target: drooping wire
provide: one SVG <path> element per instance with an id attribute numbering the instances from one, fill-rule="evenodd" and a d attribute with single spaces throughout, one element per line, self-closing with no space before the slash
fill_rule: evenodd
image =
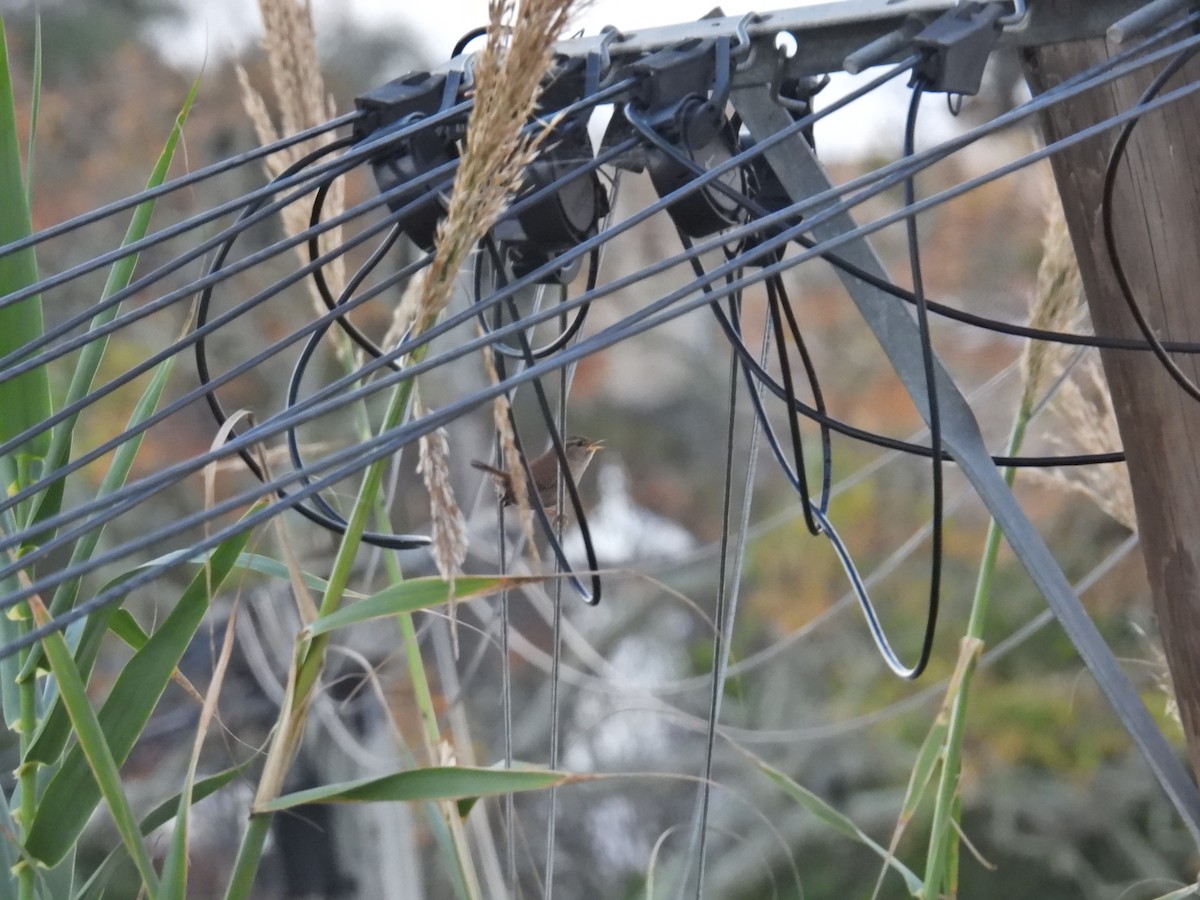
<path id="1" fill-rule="evenodd" d="M 396 222 L 370 257 L 348 282 L 343 292 L 334 302 L 334 309 L 343 306 L 361 283 L 386 255 L 401 233 L 401 226 Z M 311 357 L 328 330 L 327 326 L 312 333 L 306 342 L 289 378 L 285 408 L 290 409 L 296 405 L 301 382 Z M 315 523 L 336 534 L 344 534 L 347 526 L 345 519 L 318 493 L 312 496 L 312 505 L 318 508 L 314 511 L 301 503 L 294 508 Z M 365 531 L 362 536 L 363 543 L 393 549 L 408 549 L 429 544 L 429 539 L 423 536 L 400 536 L 379 532 Z M 286 442 L 291 463 L 298 475 L 299 484 L 308 485 L 311 480 L 306 472 L 294 426 L 285 431 Z M 400 372 L 398 364 L 393 362 L 390 368 Z M 334 321 L 344 322 L 344 317 Z"/>
<path id="2" fill-rule="evenodd" d="M 927 421 L 929 426 L 932 469 L 932 518 L 929 589 L 924 635 L 917 660 L 904 676 L 915 680 L 924 670 L 931 655 L 938 617 L 943 556 L 943 526 L 944 486 L 940 408 L 928 312 L 925 300 L 916 212 L 905 221 L 913 292 L 916 298 L 917 321 L 926 389 Z M 914 83 L 904 131 L 904 157 L 911 157 L 915 151 L 915 133 L 921 98 L 925 88 L 924 80 L 917 78 Z M 911 208 L 916 203 L 914 175 L 904 182 L 904 205 Z"/>
<path id="3" fill-rule="evenodd" d="M 783 331 L 784 316 L 802 361 L 814 401 L 814 408 L 823 418 L 828 415 L 816 370 L 779 275 L 765 278 L 771 327 L 776 331 L 777 351 L 784 383 L 782 387 L 788 413 L 793 455 L 801 497 L 801 506 L 808 530 L 815 536 L 821 530 L 809 510 L 810 499 L 804 462 L 804 454 L 797 413 L 799 409 L 792 380 L 791 366 Z M 699 176 L 706 170 L 649 124 L 632 104 L 627 104 L 623 113 L 637 131 L 657 148 Z M 819 508 L 826 511 L 832 476 L 832 458 L 830 426 L 822 420 L 819 424 L 822 446 L 822 490 Z M 744 206 L 750 212 L 766 215 L 766 210 L 741 191 L 722 180 L 715 180 L 712 186 Z M 713 302 L 711 309 L 729 338 L 741 345 L 740 328 L 733 327 L 718 303 Z M 740 317 L 740 293 L 731 296 L 730 315 L 736 322 Z M 697 256 L 690 256 L 690 262 L 697 277 L 704 278 L 704 271 Z M 685 250 L 693 249 L 691 241 L 681 230 L 675 229 Z M 774 257 L 781 260 L 784 249 L 780 247 Z M 764 366 L 758 364 L 758 372 L 766 376 Z M 778 388 L 778 384 L 767 375 L 767 379 Z M 750 369 L 745 376 L 750 379 Z M 726 250 L 727 259 L 732 255 Z"/>
<path id="4" fill-rule="evenodd" d="M 880 619 L 874 603 L 850 553 L 824 510 L 811 502 L 802 473 L 802 459 L 796 460 L 797 466 L 790 464 L 782 444 L 769 420 L 761 394 L 757 387 L 765 384 L 764 380 L 752 377 L 750 368 L 738 353 L 755 412 L 757 427 L 761 431 L 786 478 L 801 497 L 817 524 L 818 532 L 829 539 L 850 582 L 851 587 L 867 622 L 869 631 L 880 655 L 894 674 L 907 679 L 916 679 L 927 665 L 931 652 L 937 612 L 937 589 L 940 585 L 940 569 L 931 568 L 932 574 L 938 576 L 938 581 L 932 581 L 921 650 L 914 664 L 906 666 L 892 646 Z M 730 318 L 738 318 L 735 294 L 729 298 Z M 789 407 L 796 403 L 794 392 L 787 399 Z"/>
<path id="5" fill-rule="evenodd" d="M 722 662 L 725 658 L 725 639 L 726 619 L 730 617 L 726 599 L 730 586 L 727 570 L 728 566 L 733 470 L 735 442 L 739 361 L 736 353 L 731 347 L 729 381 L 729 410 L 727 422 L 726 457 L 723 481 L 720 544 L 718 555 L 717 595 L 713 615 L 713 663 L 707 727 L 705 737 L 704 763 L 694 837 L 697 844 L 697 897 L 701 897 L 704 881 L 707 844 L 706 840 L 716 736 L 722 695 Z M 752 466 L 748 471 L 745 488 L 747 497 L 752 489 Z M 752 423 L 752 445 L 756 444 L 758 423 L 756 418 Z M 767 359 L 767 339 L 764 335 L 763 360 Z M 730 304 L 737 303 L 740 298 L 730 298 Z"/>
<path id="6" fill-rule="evenodd" d="M 376 358 L 382 354 L 382 350 L 346 316 L 339 316 L 335 321 L 339 328 L 368 355 Z M 401 223 L 397 222 L 360 272 L 359 283 L 374 269 L 403 233 Z M 346 293 L 340 299 L 334 297 L 324 274 L 324 266 L 312 269 L 310 274 L 319 296 L 328 310 L 334 310 L 345 302 Z M 313 230 L 319 225 L 324 202 L 332 185 L 332 180 L 321 185 L 314 197 L 309 222 L 309 229 Z M 321 255 L 319 235 L 314 231 L 307 244 L 309 261 L 313 262 Z M 418 198 L 414 210 L 431 203 L 436 195 L 431 192 L 425 197 Z"/>

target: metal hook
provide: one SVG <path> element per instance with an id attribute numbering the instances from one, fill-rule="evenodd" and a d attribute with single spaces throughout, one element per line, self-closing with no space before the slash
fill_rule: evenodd
<path id="1" fill-rule="evenodd" d="M 1014 9 L 1013 13 L 999 18 L 997 22 L 1007 30 L 1017 30 L 1024 27 L 1027 23 L 1028 16 L 1029 12 L 1027 0 L 1012 0 Z"/>
<path id="2" fill-rule="evenodd" d="M 749 51 L 750 39 L 748 32 L 748 25 L 756 23 L 759 19 L 758 14 L 752 12 L 744 15 L 735 28 L 736 43 L 731 48 L 731 53 L 735 58 Z"/>
<path id="3" fill-rule="evenodd" d="M 601 76 L 611 67 L 610 45 L 615 42 L 619 42 L 626 39 L 624 35 L 616 26 L 609 25 L 603 27 L 600 32 L 601 39 L 599 48 L 600 68 Z"/>
<path id="4" fill-rule="evenodd" d="M 737 67 L 739 69 L 750 62 L 750 56 L 752 49 L 751 39 L 748 32 L 748 27 L 760 21 L 761 17 L 756 13 L 751 12 L 744 15 L 735 28 L 735 37 L 736 41 L 731 47 L 731 58 L 740 61 Z M 741 62 L 743 56 L 748 58 Z"/>

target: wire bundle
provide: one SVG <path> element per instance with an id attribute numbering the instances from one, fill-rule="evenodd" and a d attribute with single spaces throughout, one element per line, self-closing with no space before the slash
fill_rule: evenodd
<path id="1" fill-rule="evenodd" d="M 648 109 L 638 106 L 639 79 L 627 73 L 595 83 L 556 112 L 578 121 L 613 103 L 632 128 L 590 156 L 560 162 L 555 177 L 515 199 L 505 218 L 511 222 L 556 194 L 614 167 L 635 169 L 651 149 L 691 169 L 683 184 L 623 218 L 602 214 L 590 236 L 518 271 L 499 237 L 484 242 L 469 304 L 425 333 L 383 348 L 350 322 L 349 314 L 372 301 L 392 302 L 402 286 L 430 261 L 426 252 L 387 275 L 376 275 L 412 222 L 449 187 L 456 164 L 453 158 L 327 219 L 322 214 L 323 196 L 333 181 L 435 133 L 459 135 L 472 103 L 457 97 L 437 112 L 363 133 L 363 111 L 336 118 L 322 127 L 222 162 L 0 248 L 2 256 L 70 235 L 135 206 L 252 164 L 277 149 L 329 132 L 353 129 L 268 184 L 0 299 L 3 308 L 39 294 L 52 303 L 56 292 L 118 260 L 182 236 L 191 248 L 135 279 L 127 288 L 46 330 L 41 338 L 0 360 L 0 382 L 55 363 L 86 346 L 198 296 L 195 328 L 0 447 L 8 455 L 176 355 L 194 353 L 198 377 L 192 387 L 139 425 L 95 446 L 0 502 L 0 514 L 9 517 L 0 540 L 7 554 L 17 553 L 35 535 L 55 535 L 0 568 L 0 579 L 37 572 L 3 599 L 3 608 L 121 561 L 127 565 L 202 527 L 217 526 L 57 616 L 47 628 L 61 628 L 212 548 L 231 535 L 290 509 L 335 532 L 344 525 L 324 493 L 340 481 L 496 397 L 531 383 L 552 442 L 563 453 L 559 426 L 539 379 L 698 308 L 709 307 L 733 349 L 773 454 L 796 489 L 810 532 L 829 536 L 846 567 L 885 660 L 900 674 L 917 675 L 928 659 L 936 613 L 938 562 L 935 548 L 926 634 L 917 663 L 905 667 L 888 644 L 861 579 L 829 518 L 832 432 L 931 459 L 937 473 L 944 458 L 935 424 L 929 446 L 903 442 L 844 421 L 829 411 L 783 276 L 817 257 L 919 309 L 925 354 L 929 354 L 927 314 L 1032 339 L 1153 352 L 1198 352 L 1196 345 L 1047 333 L 952 309 L 925 297 L 919 281 L 911 290 L 879 279 L 839 256 L 840 246 L 895 222 L 913 222 L 916 215 L 1055 152 L 1054 145 L 887 214 L 831 241 L 811 238 L 813 227 L 900 184 L 971 144 L 1129 72 L 1167 60 L 1172 71 L 1200 45 L 1193 15 L 992 121 L 920 153 L 911 149 L 919 84 L 915 91 L 908 149 L 903 158 L 837 187 L 831 194 L 767 208 L 755 197 L 753 169 L 772 146 L 912 70 L 916 57 L 893 67 L 834 104 L 793 116 L 791 125 L 774 135 L 738 138 L 726 160 L 708 168 L 683 154 Z M 297 352 L 284 403 L 215 447 L 136 479 L 101 501 L 80 501 L 43 521 L 22 524 L 11 519 L 16 508 L 203 398 L 220 424 L 228 417 L 219 399 L 222 388 L 287 352 Z M 500 382 L 457 397 L 430 414 L 310 461 L 302 457 L 296 429 L 324 415 L 450 364 L 489 345 L 515 364 L 503 367 Z M 259 483 L 153 532 L 126 538 L 81 565 L 53 567 L 47 563 L 83 536 L 139 509 L 209 464 L 240 456 Z M 599 254 L 617 236 L 707 190 L 736 210 L 728 227 L 700 239 L 681 233 L 681 250 L 636 272 L 603 282 Z M 209 350 L 255 309 L 308 278 L 317 281 L 326 309 L 219 374 L 209 365 Z M 682 265 L 691 272 L 676 287 L 593 334 L 583 329 L 589 306 Z M 342 329 L 365 355 L 361 364 L 303 397 L 300 387 L 316 349 L 332 328 Z M 212 301 L 241 275 L 299 244 L 307 246 L 311 261 L 216 313 Z M 746 288 L 765 285 L 779 379 L 743 343 L 741 322 Z M 309 229 L 232 258 L 238 239 L 295 201 L 312 204 Z M 576 263 L 587 270 L 577 294 L 562 286 L 560 303 L 522 315 L 515 300 Z M 1071 143 L 1119 125 L 1131 129 L 1139 117 L 1197 89 L 1192 84 L 1161 95 L 1163 82 L 1123 115 L 1067 139 Z M 367 260 L 335 297 L 322 275 L 331 259 L 370 246 Z M 820 488 L 812 495 L 799 423 L 804 416 L 820 427 Z M 1105 455 L 996 459 L 997 465 L 1083 465 L 1121 460 L 1117 449 Z M 281 438 L 287 445 L 291 470 L 269 474 L 258 467 L 253 448 Z M 339 247 L 320 254 L 317 236 L 346 222 L 362 228 Z M 785 436 L 771 430 L 758 387 L 781 403 L 788 420 Z M 428 540 L 420 534 L 372 534 L 368 540 L 386 548 L 417 548 Z M 454 332 L 454 342 L 403 368 L 399 362 L 417 349 Z M 560 318 L 561 333 L 542 348 L 531 346 L 532 329 Z M 160 291 L 170 278 L 207 257 L 203 273 L 179 287 Z M 84 332 L 89 320 L 134 298 L 151 298 Z M 236 523 L 216 526 L 224 516 L 262 499 L 266 505 Z M 811 403 L 804 401 L 787 346 L 796 347 Z M 0 650 L 5 656 L 46 633 L 40 628 Z M 574 484 L 565 485 L 582 527 L 587 523 Z M 701 261 L 714 252 L 724 253 L 724 263 L 706 268 Z M 599 581 L 587 589 L 574 581 L 585 598 L 598 599 Z M 461 338 L 461 329 L 477 321 L 483 333 Z M 919 274 L 919 255 L 913 239 L 913 272 Z M 930 378 L 929 408 L 938 407 Z M 598 567 L 589 541 L 589 570 Z M 737 47 L 725 49 L 735 66 Z"/>

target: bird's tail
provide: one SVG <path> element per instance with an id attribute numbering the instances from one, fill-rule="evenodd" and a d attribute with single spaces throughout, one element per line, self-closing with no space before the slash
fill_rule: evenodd
<path id="1" fill-rule="evenodd" d="M 507 473 L 493 466 L 478 460 L 471 460 L 470 465 L 475 468 L 485 472 L 497 478 L 507 481 L 508 477 Z"/>

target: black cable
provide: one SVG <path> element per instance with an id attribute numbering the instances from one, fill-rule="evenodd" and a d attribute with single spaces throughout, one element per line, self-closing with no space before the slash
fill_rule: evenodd
<path id="1" fill-rule="evenodd" d="M 468 31 L 456 42 L 451 53 L 451 59 L 460 56 L 465 50 L 467 46 L 479 37 L 485 36 L 488 32 L 488 26 L 479 26 Z"/>
<path id="2" fill-rule="evenodd" d="M 391 248 L 402 232 L 401 223 L 396 223 L 369 258 L 349 280 L 340 297 L 335 299 L 334 308 L 343 306 Z M 311 334 L 305 344 L 289 378 L 285 409 L 292 409 L 297 401 L 300 385 L 309 362 L 316 348 L 329 329 L 328 324 Z M 318 492 L 312 495 L 312 504 L 318 511 L 309 510 L 299 503 L 295 506 L 306 518 L 336 534 L 344 534 L 348 523 Z M 361 539 L 370 545 L 392 549 L 407 549 L 428 544 L 428 538 L 414 544 L 413 536 L 398 536 L 387 533 L 365 531 Z M 310 482 L 301 454 L 295 426 L 284 431 L 290 460 L 299 477 L 298 482 L 306 487 Z M 393 362 L 388 366 L 394 371 L 401 371 L 398 363 Z M 333 320 L 339 324 L 345 321 L 343 316 Z M 280 491 L 280 497 L 286 492 Z"/>
<path id="3" fill-rule="evenodd" d="M 930 566 L 930 584 L 925 628 L 920 652 L 916 663 L 905 673 L 905 677 L 915 679 L 924 671 L 930 658 L 938 619 L 943 552 L 944 481 L 941 421 L 933 351 L 924 291 L 916 213 L 905 220 L 913 291 L 916 297 L 917 320 L 925 380 L 932 463 L 932 515 Z M 911 157 L 915 151 L 915 133 L 920 101 L 925 89 L 924 79 L 917 78 L 912 85 L 912 94 L 904 132 L 904 157 Z M 904 205 L 913 208 L 915 201 L 915 174 L 904 182 Z"/>
<path id="4" fill-rule="evenodd" d="M 202 290 L 197 304 L 195 332 L 199 334 L 194 346 L 197 373 L 206 403 L 219 428 L 223 428 L 228 418 L 213 386 L 207 357 L 205 328 L 212 296 L 212 283 Z M 396 212 L 388 235 L 351 280 L 341 298 L 330 308 L 340 313 L 333 321 L 342 322 L 345 314 L 339 309 L 375 267 L 399 234 L 401 216 L 415 206 L 436 197 L 433 192 Z M 345 521 L 318 496 L 315 510 L 304 504 L 295 504 L 296 511 L 314 523 L 337 534 L 345 534 Z M 367 531 L 362 536 L 365 544 L 393 549 L 411 549 L 429 545 L 430 539 L 423 535 L 398 535 Z M 243 230 L 234 228 L 208 267 L 206 275 L 211 276 L 222 270 L 224 262 Z M 352 245 L 345 243 L 328 254 L 310 257 L 307 275 L 319 273 L 329 260 L 348 251 Z M 295 162 L 279 178 L 287 178 L 311 164 L 315 159 L 332 151 L 326 146 Z M 266 476 L 249 446 L 239 451 L 239 456 L 253 475 L 263 482 Z M 300 373 L 328 325 L 313 332 L 300 357 L 299 369 Z M 260 201 L 251 201 L 239 216 L 239 221 L 255 215 Z M 319 206 L 315 203 L 308 231 L 313 233 L 320 225 Z M 287 433 L 289 450 L 298 455 L 292 428 Z M 289 405 L 293 398 L 291 391 L 298 379 L 294 370 L 288 396 Z M 388 221 L 363 234 L 368 235 L 388 225 Z M 327 190 L 334 174 L 319 190 Z M 309 243 L 310 253 L 316 238 L 315 234 Z M 236 429 L 230 429 L 230 436 L 236 436 Z M 301 472 L 301 484 L 306 476 Z M 323 279 L 320 284 L 328 290 Z"/>
<path id="5" fill-rule="evenodd" d="M 1103 234 L 1106 248 L 1120 294 L 1143 337 L 1168 375 L 1194 400 L 1200 401 L 1200 389 L 1179 367 L 1170 357 L 1164 344 L 1158 339 L 1134 295 L 1120 256 L 1120 248 L 1116 238 L 1113 212 L 1116 175 L 1132 135 L 1141 118 L 1134 118 L 1123 127 L 1110 153 L 1104 176 L 1100 209 Z M 1156 97 L 1166 84 L 1200 49 L 1196 47 L 1188 47 L 1171 60 L 1154 79 L 1139 98 L 1134 107 L 1144 105 Z"/>
<path id="6" fill-rule="evenodd" d="M 583 304 L 555 337 L 546 344 L 532 350 L 535 360 L 550 356 L 569 344 L 585 322 L 591 304 Z M 494 270 L 505 268 L 505 260 L 490 234 L 486 239 L 487 256 L 480 258 L 476 265 L 474 275 L 474 302 L 479 303 L 483 295 L 483 262 L 485 258 Z M 595 247 L 588 255 L 588 270 L 585 282 L 585 292 L 594 290 L 597 283 L 599 263 L 599 247 Z M 498 341 L 491 346 L 494 352 L 505 357 L 525 359 L 522 348 L 516 348 L 502 341 Z M 501 305 L 496 305 L 492 310 L 496 324 L 489 323 L 484 311 L 479 311 L 478 318 L 484 331 L 489 332 L 499 325 Z M 565 302 L 568 296 L 568 285 L 561 285 L 560 302 Z"/>
<path id="7" fill-rule="evenodd" d="M 374 357 L 380 356 L 382 352 L 374 342 L 345 316 L 340 316 L 335 321 L 340 329 L 365 352 Z M 319 296 L 328 310 L 335 310 L 339 304 L 339 300 L 333 296 L 324 274 L 324 266 L 312 270 L 310 274 Z M 312 230 L 319 224 L 325 199 L 332 184 L 332 180 L 321 185 L 314 197 L 308 227 Z M 399 221 L 385 239 L 381 249 L 373 252 L 368 272 L 374 268 L 403 232 Z M 320 255 L 319 235 L 314 232 L 307 244 L 310 263 Z M 437 195 L 431 192 L 428 197 L 419 198 L 419 206 L 413 206 L 414 211 L 432 201 Z"/>
<path id="8" fill-rule="evenodd" d="M 195 364 L 201 386 L 208 386 L 212 380 L 207 354 L 207 332 L 205 331 L 216 279 L 207 282 L 199 294 L 193 330 L 198 336 L 194 343 Z M 207 267 L 201 280 L 210 279 L 224 269 L 224 262 L 245 228 L 239 226 L 258 211 L 261 204 L 257 199 L 246 204 Z M 338 144 L 332 144 L 312 151 L 293 163 L 274 180 L 283 180 L 291 177 L 306 168 L 317 159 L 336 151 Z M 227 423 L 228 418 L 214 388 L 204 392 L 204 398 L 219 429 Z M 261 480 L 264 474 L 250 447 L 241 456 L 246 465 L 255 476 Z M 310 259 L 311 274 L 321 269 L 325 263 Z M 353 142 L 353 138 L 343 138 L 339 145 L 344 146 Z M 344 253 L 346 248 L 338 248 L 339 255 Z M 324 182 L 321 187 L 326 187 L 329 182 Z"/>

